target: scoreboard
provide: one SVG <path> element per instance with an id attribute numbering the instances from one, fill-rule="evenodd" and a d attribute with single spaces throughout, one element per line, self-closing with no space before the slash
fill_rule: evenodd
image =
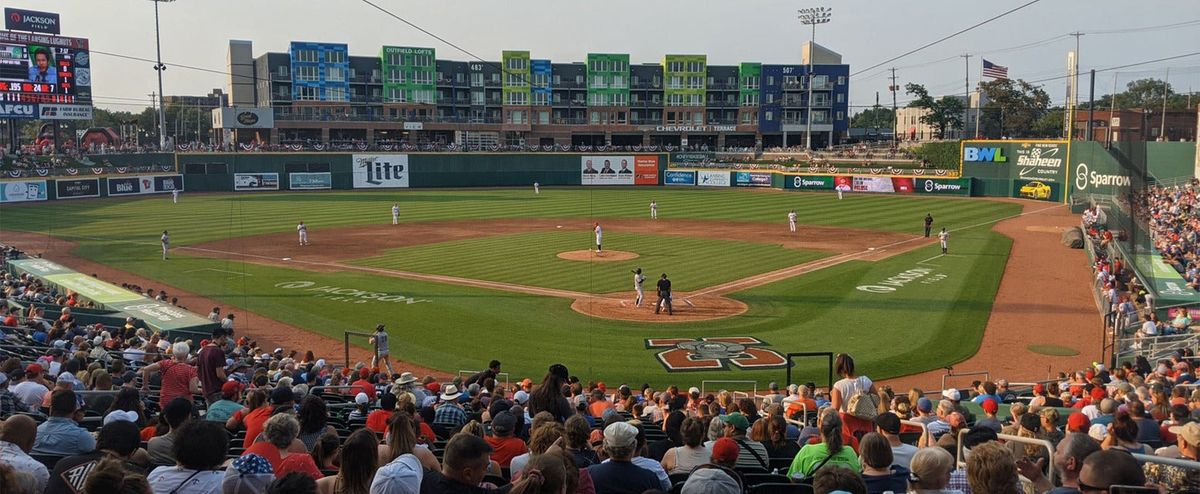
<path id="1" fill-rule="evenodd" d="M 0 31 L 0 103 L 53 104 L 80 105 L 90 106 L 92 102 L 90 53 L 87 39 L 44 34 L 9 31 Z"/>

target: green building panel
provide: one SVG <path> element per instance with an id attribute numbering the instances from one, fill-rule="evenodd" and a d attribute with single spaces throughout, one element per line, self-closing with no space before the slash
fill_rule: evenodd
<path id="1" fill-rule="evenodd" d="M 663 62 L 664 84 L 664 95 L 666 106 L 691 106 L 704 107 L 706 103 L 707 55 L 691 55 L 669 54 L 664 56 Z"/>
<path id="2" fill-rule="evenodd" d="M 391 46 L 381 47 L 380 55 L 383 84 L 383 99 L 385 103 L 437 104 L 436 77 L 436 53 L 434 48 Z"/>
<path id="3" fill-rule="evenodd" d="M 629 85 L 630 77 L 629 54 L 616 54 L 588 53 L 587 58 L 587 102 L 589 106 L 629 106 Z"/>
<path id="4" fill-rule="evenodd" d="M 757 62 L 744 62 L 739 65 L 739 100 L 742 106 L 759 106 L 761 102 L 761 76 L 762 64 Z"/>
<path id="5" fill-rule="evenodd" d="M 531 94 L 530 51 L 504 50 L 502 54 L 502 100 L 504 105 L 527 106 L 531 104 Z"/>

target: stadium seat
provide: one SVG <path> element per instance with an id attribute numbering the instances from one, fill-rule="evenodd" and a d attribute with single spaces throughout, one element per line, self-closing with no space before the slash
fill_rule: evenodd
<path id="1" fill-rule="evenodd" d="M 66 456 L 54 455 L 47 455 L 43 454 L 29 453 L 30 457 L 46 466 L 48 470 L 52 471 L 57 463 Z"/>
<path id="2" fill-rule="evenodd" d="M 786 475 L 770 473 L 743 473 L 742 477 L 746 486 L 748 487 L 760 484 L 777 483 L 790 483 L 790 479 Z"/>
<path id="3" fill-rule="evenodd" d="M 690 474 L 691 473 L 677 473 L 669 475 L 669 480 L 672 485 L 686 481 Z"/>
<path id="4" fill-rule="evenodd" d="M 788 483 L 768 483 L 764 484 L 759 484 L 749 488 L 748 493 L 751 494 L 811 494 L 814 492 L 812 486 L 808 484 Z"/>

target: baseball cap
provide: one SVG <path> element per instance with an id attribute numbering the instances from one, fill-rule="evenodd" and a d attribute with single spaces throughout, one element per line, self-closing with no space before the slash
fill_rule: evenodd
<path id="1" fill-rule="evenodd" d="M 1086 433 L 1090 427 L 1090 421 L 1087 416 L 1082 413 L 1076 412 L 1069 415 L 1068 419 L 1067 428 L 1067 432 L 1073 432 Z"/>
<path id="2" fill-rule="evenodd" d="M 1104 399 L 1106 395 L 1105 389 L 1102 386 L 1098 386 L 1093 388 L 1090 394 L 1091 398 L 1096 401 Z"/>
<path id="3" fill-rule="evenodd" d="M 279 405 L 294 401 L 295 397 L 291 388 L 284 386 L 278 386 L 271 391 L 270 398 L 271 403 L 275 405 Z"/>
<path id="4" fill-rule="evenodd" d="M 367 404 L 369 402 L 369 398 L 367 394 L 363 392 L 359 392 L 355 397 L 355 403 L 359 405 Z"/>
<path id="5" fill-rule="evenodd" d="M 932 401 L 924 397 L 920 397 L 917 402 L 917 409 L 923 412 L 928 412 L 932 411 Z"/>
<path id="6" fill-rule="evenodd" d="M 997 402 L 993 399 L 988 398 L 984 400 L 981 405 L 981 407 L 985 413 L 991 414 L 995 414 L 998 410 L 998 406 Z"/>
<path id="7" fill-rule="evenodd" d="M 1200 423 L 1190 422 L 1183 425 L 1169 427 L 1168 431 L 1184 439 L 1189 445 L 1196 445 L 1200 444 Z"/>
<path id="8" fill-rule="evenodd" d="M 694 395 L 699 395 L 701 390 L 697 387 L 693 387 L 689 388 L 688 393 Z"/>
<path id="9" fill-rule="evenodd" d="M 230 398 L 234 396 L 239 392 L 240 392 L 243 386 L 240 382 L 231 380 L 224 383 L 221 388 L 221 393 L 223 398 Z"/>
<path id="10" fill-rule="evenodd" d="M 948 400 L 955 401 L 961 401 L 961 394 L 956 388 L 950 388 L 942 391 L 942 397 Z"/>
<path id="11" fill-rule="evenodd" d="M 729 463 L 736 462 L 739 454 L 739 447 L 737 443 L 728 437 L 722 437 L 713 443 L 712 447 L 711 460 L 718 463 Z"/>
<path id="12" fill-rule="evenodd" d="M 518 404 L 523 405 L 529 400 L 529 395 L 525 390 L 521 390 L 514 393 L 513 397 L 514 401 Z"/>
<path id="13" fill-rule="evenodd" d="M 26 374 L 38 374 L 44 372 L 43 367 L 39 364 L 33 363 L 26 366 Z"/>
<path id="14" fill-rule="evenodd" d="M 1041 419 L 1039 415 L 1031 413 L 1023 414 L 1020 420 L 1020 426 L 1023 428 L 1033 432 L 1040 432 L 1041 428 Z"/>
<path id="15" fill-rule="evenodd" d="M 274 481 L 275 477 L 273 468 L 267 459 L 260 455 L 251 453 L 235 459 L 226 470 L 221 484 L 223 492 L 233 493 L 256 492 L 265 492 L 270 484 Z"/>
<path id="16" fill-rule="evenodd" d="M 716 468 L 701 468 L 690 474 L 680 490 L 680 494 L 740 494 L 742 490 L 737 481 L 724 471 Z"/>
<path id="17" fill-rule="evenodd" d="M 624 447 L 631 447 L 636 444 L 638 431 L 636 427 L 626 422 L 614 422 L 604 429 L 604 443 L 605 447 L 613 447 L 617 448 Z"/>
<path id="18" fill-rule="evenodd" d="M 1033 388 L 1033 392 L 1036 394 L 1040 394 L 1044 393 L 1046 389 L 1045 385 L 1041 383 L 1036 383 Z"/>
<path id="19" fill-rule="evenodd" d="M 874 423 L 882 430 L 890 434 L 899 434 L 901 430 L 901 422 L 898 416 L 891 412 L 886 412 L 881 414 L 880 414 L 874 419 Z"/>
<path id="20" fill-rule="evenodd" d="M 529 378 L 525 378 L 520 382 L 520 386 L 523 388 L 531 387 L 533 383 L 531 379 Z"/>
<path id="21" fill-rule="evenodd" d="M 739 412 L 735 412 L 726 415 L 720 416 L 720 420 L 725 423 L 731 425 L 740 430 L 748 430 L 750 425 L 746 417 Z"/>
<path id="22" fill-rule="evenodd" d="M 507 434 L 513 431 L 517 423 L 516 418 L 513 414 L 508 411 L 502 411 L 493 418 L 492 423 L 492 429 L 496 432 L 502 434 Z"/>

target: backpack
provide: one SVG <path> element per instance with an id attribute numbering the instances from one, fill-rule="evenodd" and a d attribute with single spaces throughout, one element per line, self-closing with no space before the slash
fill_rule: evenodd
<path id="1" fill-rule="evenodd" d="M 850 397 L 847 406 L 847 413 L 863 420 L 874 420 L 878 415 L 879 396 L 869 392 L 869 389 L 865 387 Z"/>

